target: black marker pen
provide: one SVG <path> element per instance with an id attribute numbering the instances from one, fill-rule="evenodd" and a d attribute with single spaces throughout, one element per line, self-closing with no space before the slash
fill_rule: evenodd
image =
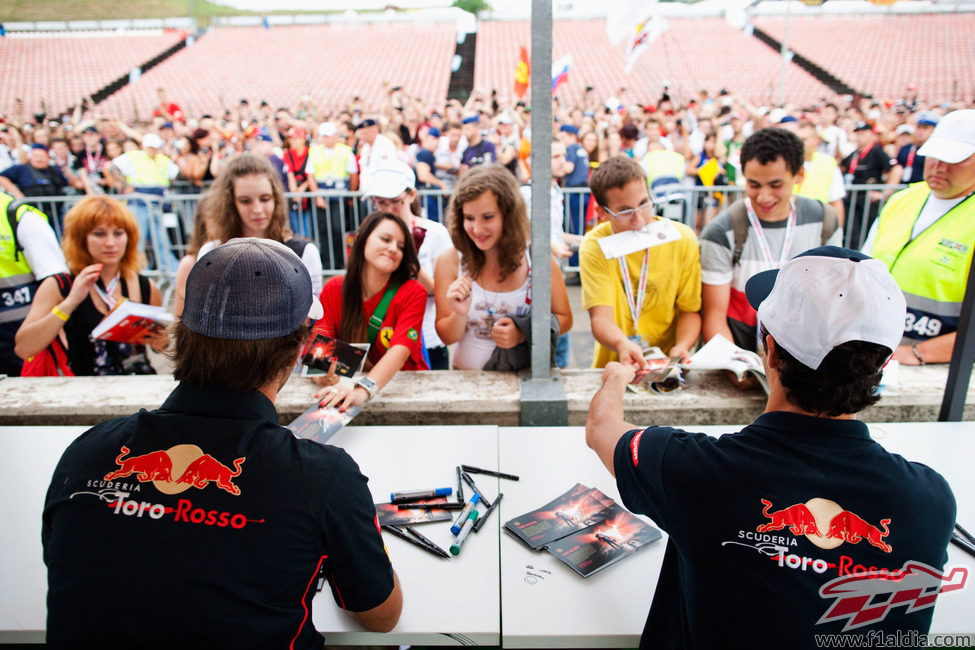
<path id="1" fill-rule="evenodd" d="M 473 529 L 475 533 L 477 533 L 489 516 L 497 507 L 503 497 L 503 493 L 499 493 L 492 504 L 474 524 Z"/>
<path id="2" fill-rule="evenodd" d="M 518 476 L 480 468 L 468 465 L 461 465 L 462 469 L 467 472 L 487 475 L 500 478 L 517 481 L 521 479 Z"/>

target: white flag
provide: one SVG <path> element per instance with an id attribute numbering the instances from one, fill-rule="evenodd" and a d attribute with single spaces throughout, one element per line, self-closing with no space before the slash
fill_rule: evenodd
<path id="1" fill-rule="evenodd" d="M 666 21 L 659 12 L 656 0 L 622 0 L 612 2 L 608 7 L 606 23 L 607 37 L 614 46 L 626 42 L 626 72 L 628 73 L 635 62 L 651 42 L 661 35 L 667 28 Z"/>
<path id="2" fill-rule="evenodd" d="M 628 74 L 637 60 L 648 47 L 654 41 L 667 29 L 667 24 L 663 16 L 655 12 L 637 25 L 635 32 L 631 36 L 628 45 L 626 58 L 625 73 Z"/>

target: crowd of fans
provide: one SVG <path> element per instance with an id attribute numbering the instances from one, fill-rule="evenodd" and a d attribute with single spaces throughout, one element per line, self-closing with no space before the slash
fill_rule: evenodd
<path id="1" fill-rule="evenodd" d="M 374 166 L 392 155 L 416 169 L 419 189 L 451 191 L 466 168 L 485 160 L 495 161 L 512 170 L 521 184 L 530 180 L 530 104 L 501 102 L 496 91 L 474 90 L 465 103 L 452 99 L 436 105 L 425 104 L 400 87 L 387 84 L 386 100 L 382 106 L 364 106 L 355 95 L 343 112 L 321 112 L 307 96 L 292 108 L 243 99 L 220 114 L 188 115 L 159 88 L 159 104 L 150 117 L 103 115 L 90 100 L 81 101 L 72 113 L 59 115 L 13 113 L 2 117 L 0 129 L 0 184 L 8 193 L 35 196 L 78 193 L 124 193 L 131 190 L 124 175 L 111 163 L 124 153 L 141 149 L 146 133 L 160 136 L 155 152 L 167 156 L 177 168 L 174 191 L 191 193 L 213 180 L 230 157 L 247 150 L 272 159 L 287 190 L 357 189 Z M 821 150 L 843 162 L 857 149 L 858 133 L 866 124 L 889 160 L 911 142 L 928 111 L 942 114 L 965 105 L 922 100 L 913 85 L 893 102 L 839 95 L 812 106 L 756 107 L 724 90 L 715 95 L 705 90 L 685 105 L 675 105 L 665 87 L 658 98 L 632 98 L 623 87 L 612 97 L 598 98 L 589 90 L 575 103 L 553 99 L 554 131 L 567 140 L 569 162 L 586 161 L 579 168 L 592 167 L 620 152 L 645 163 L 651 150 L 680 153 L 685 163 L 678 176 L 708 185 L 743 184 L 738 153 L 747 135 L 768 125 L 810 122 L 822 139 Z M 341 144 L 350 148 L 356 158 L 336 167 L 328 153 Z M 569 186 L 585 186 L 577 170 Z M 440 219 L 432 203 L 425 206 L 431 219 Z"/>
<path id="2" fill-rule="evenodd" d="M 160 88 L 152 117 L 125 121 L 102 113 L 86 99 L 69 115 L 6 115 L 0 128 L 0 190 L 47 213 L 59 237 L 65 205 L 43 199 L 66 194 L 135 194 L 127 203 L 137 222 L 137 247 L 167 279 L 177 275 L 178 254 L 189 253 L 180 265 L 174 293 L 178 312 L 183 282 L 196 257 L 236 236 L 272 236 L 298 252 L 320 290 L 322 269 L 342 270 L 350 260 L 352 234 L 365 214 L 373 208 L 396 215 L 411 229 L 421 264 L 418 279 L 428 295 L 422 341 L 427 344 L 417 367 L 448 368 L 446 346 L 466 336 L 471 295 L 480 291 L 481 303 L 473 306 L 485 338 L 496 342 L 498 318 L 486 296 L 530 286 L 521 239 L 496 243 L 502 260 L 489 262 L 487 288 L 477 283 L 485 262 L 476 237 L 499 237 L 478 226 L 462 204 L 449 206 L 447 202 L 477 166 L 504 168 L 529 206 L 532 194 L 530 104 L 499 102 L 498 93 L 474 90 L 465 103 L 452 99 L 435 106 L 424 105 L 405 89 L 388 84 L 383 106 L 363 106 L 355 96 L 343 112 L 323 113 L 307 97 L 291 108 L 243 99 L 219 115 L 190 116 Z M 741 151 L 750 135 L 773 125 L 797 134 L 805 151 L 805 175 L 793 171 L 788 189 L 834 206 L 841 243 L 845 216 L 848 241 L 859 247 L 882 204 L 899 185 L 923 179 L 924 161 L 918 152 L 944 113 L 964 106 L 925 102 L 910 85 L 902 98 L 887 102 L 839 96 L 810 107 L 756 107 L 723 90 L 714 96 L 705 90 L 686 105 L 675 105 L 666 89 L 655 100 L 636 104 L 621 87 L 615 96 L 598 100 L 588 88 L 579 102 L 570 104 L 554 95 L 552 134 L 552 251 L 555 257 L 574 259 L 583 234 L 615 214 L 590 198 L 591 176 L 605 161 L 624 157 L 639 162 L 639 175 L 653 197 L 659 183 L 745 188 Z M 188 248 L 172 245 L 144 196 L 196 195 L 213 186 L 196 207 L 194 236 Z M 486 214 L 498 214 L 510 233 L 519 208 L 509 204 L 508 185 L 496 181 L 473 185 L 463 200 L 480 209 L 477 199 L 486 192 L 495 198 Z M 691 234 L 699 234 L 722 208 L 713 192 L 694 201 Z M 866 194 L 860 208 L 851 204 L 843 187 L 871 184 L 883 186 Z M 553 325 L 553 336 L 559 339 L 559 365 L 567 365 L 566 322 Z M 437 221 L 448 225 L 459 258 L 437 262 L 450 242 Z M 524 334 L 505 328 L 504 345 L 524 342 Z M 491 353 L 492 343 L 479 352 L 478 368 Z M 443 263 L 444 286 L 433 289 Z M 553 262 L 556 286 L 563 286 L 561 273 Z M 565 305 L 552 306 L 561 321 Z M 468 302 L 460 309 L 446 298 Z"/>

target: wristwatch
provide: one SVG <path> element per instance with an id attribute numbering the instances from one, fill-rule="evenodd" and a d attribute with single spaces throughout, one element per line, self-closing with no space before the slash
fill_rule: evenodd
<path id="1" fill-rule="evenodd" d="M 374 381 L 367 376 L 361 376 L 355 383 L 356 386 L 361 387 L 367 392 L 368 396 L 367 400 L 373 398 L 378 391 L 378 386 L 375 381 Z"/>

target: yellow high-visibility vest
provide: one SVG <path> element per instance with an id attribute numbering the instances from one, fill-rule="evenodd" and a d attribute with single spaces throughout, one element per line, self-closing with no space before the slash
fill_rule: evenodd
<path id="1" fill-rule="evenodd" d="M 346 170 L 348 163 L 349 157 L 354 155 L 351 148 L 343 143 L 337 143 L 334 148 L 330 151 L 321 146 L 312 146 L 309 155 L 309 165 L 314 168 L 316 181 L 320 184 L 330 180 L 345 187 L 348 183 L 349 174 Z"/>
<path id="2" fill-rule="evenodd" d="M 815 152 L 809 162 L 809 166 L 805 168 L 804 181 L 795 188 L 795 194 L 819 200 L 825 203 L 829 202 L 829 192 L 837 165 L 836 160 L 826 154 Z"/>
<path id="3" fill-rule="evenodd" d="M 7 208 L 14 199 L 10 195 L 0 192 L 0 323 L 15 323 L 23 320 L 27 314 L 39 283 L 35 277 L 31 268 L 22 252 L 18 254 L 16 250 L 15 233 L 7 216 Z M 26 203 L 17 207 L 15 228 L 26 211 L 32 211 L 47 220 L 47 215 Z"/>
<path id="4" fill-rule="evenodd" d="M 885 263 L 905 295 L 908 311 L 904 335 L 917 340 L 956 331 L 972 259 L 972 248 L 975 244 L 975 197 L 970 195 L 912 240 L 911 235 L 915 223 L 932 191 L 923 180 L 895 194 L 887 202 L 878 220 L 877 233 L 872 255 Z"/>
<path id="5" fill-rule="evenodd" d="M 127 184 L 136 187 L 168 187 L 170 183 L 169 170 L 171 159 L 161 152 L 152 159 L 144 150 L 133 150 L 127 154 L 134 167 L 133 174 L 126 177 Z"/>

